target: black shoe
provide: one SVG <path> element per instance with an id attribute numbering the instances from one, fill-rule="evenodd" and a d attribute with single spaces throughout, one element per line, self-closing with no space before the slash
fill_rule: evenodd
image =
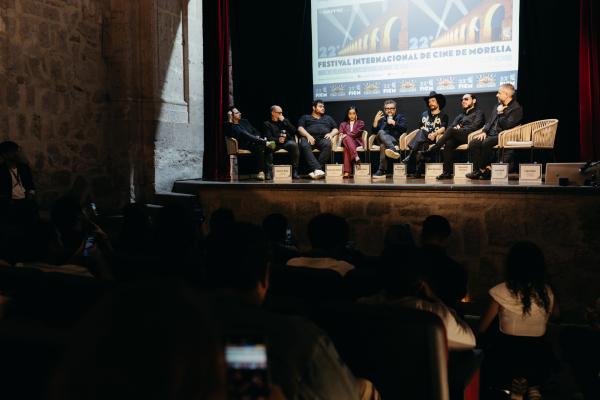
<path id="1" fill-rule="evenodd" d="M 479 179 L 482 180 L 490 180 L 491 178 L 491 170 L 487 169 L 484 172 L 480 173 Z"/>
<path id="2" fill-rule="evenodd" d="M 436 180 L 440 180 L 451 179 L 453 178 L 453 174 L 449 173 L 450 172 L 445 172 L 440 175 L 436 177 Z"/>
<path id="3" fill-rule="evenodd" d="M 378 169 L 373 175 L 373 177 L 381 178 L 382 177 L 386 177 L 386 171 L 384 170 Z"/>
<path id="4" fill-rule="evenodd" d="M 474 171 L 469 173 L 465 175 L 466 177 L 467 178 L 473 180 L 478 180 L 480 177 L 482 173 L 481 171 L 477 170 Z"/>
<path id="5" fill-rule="evenodd" d="M 413 175 L 414 178 L 416 179 L 420 179 L 424 176 L 419 172 L 415 172 Z"/>
<path id="6" fill-rule="evenodd" d="M 401 162 L 405 164 L 408 164 L 411 160 L 412 155 L 409 154 L 408 156 L 404 158 Z"/>
<path id="7" fill-rule="evenodd" d="M 292 175 L 292 179 L 295 180 L 300 179 L 300 177 L 296 171 L 293 171 Z"/>

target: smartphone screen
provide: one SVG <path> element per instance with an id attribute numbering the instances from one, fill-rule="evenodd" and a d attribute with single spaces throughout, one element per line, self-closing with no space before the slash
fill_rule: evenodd
<path id="1" fill-rule="evenodd" d="M 243 400 L 266 400 L 269 396 L 269 384 L 267 364 L 267 354 L 265 340 L 253 340 L 243 339 L 241 340 L 228 340 L 225 349 L 225 355 L 227 367 L 227 373 L 228 399 Z"/>
<path id="2" fill-rule="evenodd" d="M 84 245 L 83 254 L 84 257 L 88 257 L 92 248 L 94 245 L 95 241 L 95 237 L 93 235 L 89 235 L 91 236 L 88 236 Z"/>

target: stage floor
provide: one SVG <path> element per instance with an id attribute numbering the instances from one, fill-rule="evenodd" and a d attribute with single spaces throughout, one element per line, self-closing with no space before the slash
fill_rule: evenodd
<path id="1" fill-rule="evenodd" d="M 329 189 L 334 190 L 350 190 L 354 189 L 363 190 L 406 190 L 429 191 L 500 192 L 546 193 L 593 194 L 600 195 L 600 189 L 596 189 L 590 186 L 579 186 L 575 185 L 563 186 L 541 183 L 520 182 L 516 180 L 510 180 L 505 183 L 492 182 L 488 180 L 456 180 L 451 179 L 440 181 L 436 180 L 408 178 L 404 180 L 395 180 L 389 177 L 385 180 L 378 180 L 374 179 L 370 181 L 350 179 L 338 180 L 322 180 L 300 179 L 290 182 L 260 181 L 252 179 L 235 181 L 205 181 L 200 179 L 177 181 L 174 186 L 174 192 L 196 194 L 201 187 L 239 187 L 256 189 L 260 188 L 273 190 L 282 189 L 307 190 L 316 189 L 320 191 Z"/>

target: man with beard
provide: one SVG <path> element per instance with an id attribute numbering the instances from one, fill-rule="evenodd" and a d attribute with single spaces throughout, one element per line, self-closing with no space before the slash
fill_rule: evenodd
<path id="1" fill-rule="evenodd" d="M 444 162 L 443 173 L 436 178 L 437 180 L 450 179 L 453 177 L 452 169 L 454 161 L 455 149 L 459 146 L 468 142 L 468 135 L 473 132 L 483 127 L 485 123 L 485 116 L 482 110 L 477 107 L 477 99 L 474 95 L 467 93 L 462 96 L 461 104 L 463 111 L 454 120 L 450 126 L 437 141 L 433 146 L 421 153 L 422 159 L 429 159 L 434 152 L 442 149 L 443 158 Z"/>
<path id="2" fill-rule="evenodd" d="M 418 178 L 424 171 L 424 166 L 421 159 L 419 165 L 413 168 L 416 161 L 417 155 L 420 150 L 426 150 L 430 144 L 435 143 L 436 138 L 443 134 L 448 124 L 448 116 L 441 110 L 445 107 L 446 101 L 445 96 L 432 91 L 424 100 L 429 110 L 423 112 L 421 119 L 421 127 L 415 136 L 408 145 L 410 149 L 410 154 L 402 161 L 409 165 L 409 169 L 415 169 L 414 176 Z"/>

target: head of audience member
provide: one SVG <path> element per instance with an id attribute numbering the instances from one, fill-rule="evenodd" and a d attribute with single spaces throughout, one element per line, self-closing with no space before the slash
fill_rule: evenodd
<path id="1" fill-rule="evenodd" d="M 267 237 L 261 228 L 253 224 L 238 222 L 231 225 L 227 231 L 212 235 L 207 240 L 207 246 L 205 260 L 205 266 L 207 273 L 208 286 L 217 289 L 228 291 L 244 297 L 252 303 L 260 304 L 264 301 L 269 284 L 268 278 L 269 274 L 269 254 Z"/>
<path id="2" fill-rule="evenodd" d="M 349 237 L 349 227 L 347 221 L 342 217 L 329 213 L 323 213 L 314 217 L 309 221 L 308 228 L 308 235 L 311 246 L 313 250 L 324 255 L 334 258 L 340 257 L 348 243 Z"/>
<path id="3" fill-rule="evenodd" d="M 63 242 L 66 240 L 76 240 L 78 246 L 88 228 L 89 228 L 87 219 L 83 213 L 79 200 L 76 196 L 66 195 L 56 200 L 51 209 L 50 213 L 51 221 L 54 226 L 60 235 Z"/>
<path id="4" fill-rule="evenodd" d="M 234 214 L 232 210 L 227 208 L 218 208 L 212 212 L 209 221 L 209 235 L 222 236 L 227 233 L 230 228 L 235 222 L 235 218 Z"/>
<path id="5" fill-rule="evenodd" d="M 353 122 L 359 119 L 358 114 L 357 108 L 354 106 L 350 106 L 346 111 L 344 120 L 347 122 Z"/>
<path id="6" fill-rule="evenodd" d="M 514 97 L 516 91 L 513 85 L 509 83 L 503 83 L 505 84 L 501 84 L 497 93 L 496 96 L 499 102 L 503 104 L 505 106 L 509 104 L 510 102 Z"/>
<path id="7" fill-rule="evenodd" d="M 462 96 L 461 103 L 461 105 L 463 109 L 463 111 L 467 111 L 477 106 L 477 99 L 475 95 L 468 93 L 467 93 Z"/>
<path id="8" fill-rule="evenodd" d="M 421 238 L 423 246 L 432 246 L 445 247 L 450 236 L 451 232 L 451 228 L 449 222 L 445 217 L 438 215 L 430 215 L 424 221 L 422 227 Z"/>
<path id="9" fill-rule="evenodd" d="M 510 249 L 506 259 L 505 272 L 506 284 L 509 290 L 518 297 L 520 297 L 523 305 L 523 314 L 529 314 L 531 310 L 531 299 L 534 298 L 536 303 L 541 306 L 549 313 L 550 302 L 548 292 L 546 286 L 546 279 L 545 258 L 540 248 L 534 243 L 527 241 L 518 241 Z"/>
<path id="10" fill-rule="evenodd" d="M 205 300 L 182 284 L 168 281 L 149 283 L 139 286 L 116 289 L 112 291 L 98 303 L 76 328 L 70 347 L 51 378 L 49 399 L 103 400 L 144 398 L 167 399 L 201 399 L 222 400 L 226 399 L 225 370 L 223 348 Z"/>
<path id="11" fill-rule="evenodd" d="M 23 163 L 23 158 L 20 146 L 16 143 L 12 141 L 5 141 L 0 144 L 0 162 L 6 163 L 8 167 L 13 167 L 20 163 Z"/>
<path id="12" fill-rule="evenodd" d="M 181 263 L 181 267 L 187 262 L 197 238 L 197 233 L 192 216 L 189 210 L 181 206 L 175 205 L 167 205 L 158 210 L 154 226 L 155 227 L 154 250 L 162 265 L 167 261 L 171 261 L 162 267 L 165 268 L 164 272 L 176 272 L 175 264 Z"/>
<path id="13" fill-rule="evenodd" d="M 144 249 L 149 248 L 149 231 L 151 233 L 152 225 L 146 204 L 142 203 L 130 203 L 123 208 L 123 224 L 119 238 L 119 245 L 123 251 L 143 250 Z"/>
<path id="14" fill-rule="evenodd" d="M 275 122 L 276 121 L 283 121 L 284 117 L 283 116 L 283 112 L 281 107 L 277 105 L 273 105 L 270 109 L 271 115 L 271 120 Z"/>
<path id="15" fill-rule="evenodd" d="M 272 243 L 283 243 L 286 239 L 288 225 L 288 221 L 286 217 L 279 213 L 274 213 L 265 217 L 262 223 L 262 227 L 268 238 Z"/>
<path id="16" fill-rule="evenodd" d="M 312 115 L 316 117 L 320 117 L 324 115 L 325 115 L 325 106 L 323 101 L 318 99 L 313 101 L 312 106 Z"/>
<path id="17" fill-rule="evenodd" d="M 383 287 L 388 295 L 395 298 L 410 297 L 416 297 L 424 299 L 433 299 L 433 293 L 427 282 L 429 279 L 429 265 L 423 265 L 415 262 L 399 265 L 397 256 L 395 259 L 391 258 L 388 261 L 396 264 L 387 269 L 382 281 Z"/>
<path id="18" fill-rule="evenodd" d="M 227 116 L 228 114 L 228 122 L 235 124 L 239 123 L 242 117 L 242 115 L 240 111 L 234 106 L 232 106 L 228 108 Z"/>
<path id="19" fill-rule="evenodd" d="M 397 111 L 397 104 L 394 100 L 388 99 L 389 100 L 385 100 L 383 105 L 384 109 L 384 113 L 388 116 L 395 116 Z"/>

